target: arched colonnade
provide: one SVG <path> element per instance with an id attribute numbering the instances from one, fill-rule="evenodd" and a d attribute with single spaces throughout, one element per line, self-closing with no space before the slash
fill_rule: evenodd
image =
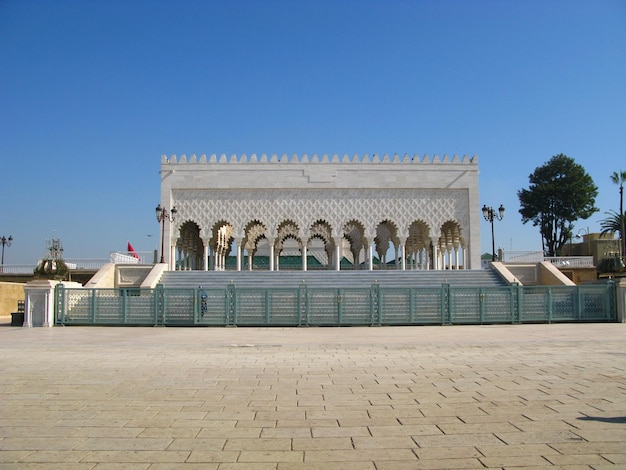
<path id="1" fill-rule="evenodd" d="M 180 270 L 264 270 L 299 269 L 305 271 L 311 269 L 308 261 L 313 253 L 322 266 L 316 265 L 314 269 L 340 270 L 345 269 L 363 270 L 384 269 L 413 270 L 468 269 L 468 248 L 463 237 L 461 223 L 450 219 L 434 229 L 424 220 L 415 220 L 407 226 L 401 226 L 388 218 L 373 226 L 369 226 L 357 219 L 348 220 L 337 227 L 325 219 L 318 219 L 304 227 L 293 220 L 286 219 L 273 226 L 259 219 L 250 220 L 242 228 L 224 218 L 212 224 L 208 230 L 203 230 L 195 220 L 186 220 L 178 225 L 177 231 L 173 233 L 170 257 L 174 261 L 172 268 Z M 289 266 L 281 266 L 281 256 L 290 255 Z M 300 261 L 294 266 L 293 259 L 296 251 Z M 236 262 L 228 264 L 229 256 Z"/>

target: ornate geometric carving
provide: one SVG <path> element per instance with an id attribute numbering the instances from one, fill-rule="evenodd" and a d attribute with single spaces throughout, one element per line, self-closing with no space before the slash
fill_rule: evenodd
<path id="1" fill-rule="evenodd" d="M 410 225 L 420 220 L 428 227 L 431 236 L 440 238 L 443 224 L 450 221 L 456 221 L 462 232 L 469 227 L 468 215 L 469 211 L 467 190 L 458 189 L 438 190 L 405 189 L 361 190 L 354 189 L 294 190 L 241 190 L 237 191 L 209 190 L 176 190 L 172 191 L 173 203 L 181 214 L 185 214 L 185 220 L 192 220 L 198 224 L 203 233 L 209 233 L 217 221 L 227 221 L 236 233 L 243 232 L 250 221 L 257 220 L 265 226 L 270 233 L 276 234 L 279 226 L 286 220 L 292 220 L 298 227 L 309 228 L 318 220 L 326 220 L 335 234 L 341 234 L 345 225 L 349 222 L 359 221 L 367 233 L 375 233 L 377 225 L 386 220 L 396 225 L 399 236 L 408 237 Z"/>

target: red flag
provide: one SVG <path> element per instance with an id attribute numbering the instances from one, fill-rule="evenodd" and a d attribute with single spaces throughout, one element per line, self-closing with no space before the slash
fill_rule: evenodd
<path id="1" fill-rule="evenodd" d="M 127 249 L 128 253 L 138 260 L 140 259 L 139 257 L 130 243 L 129 241 L 127 244 Z"/>

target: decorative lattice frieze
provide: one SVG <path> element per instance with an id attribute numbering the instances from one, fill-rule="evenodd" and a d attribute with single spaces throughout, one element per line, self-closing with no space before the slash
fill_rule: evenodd
<path id="1" fill-rule="evenodd" d="M 286 220 L 291 220 L 301 229 L 309 229 L 317 220 L 324 220 L 331 226 L 334 236 L 343 236 L 343 228 L 349 222 L 359 221 L 367 233 L 374 233 L 381 222 L 388 221 L 395 225 L 400 237 L 407 237 L 410 225 L 417 221 L 422 221 L 428 226 L 432 237 L 439 237 L 441 228 L 445 222 L 454 221 L 462 227 L 469 227 L 467 191 L 461 190 L 351 190 L 242 190 L 234 191 L 200 190 L 173 190 L 173 203 L 184 218 L 179 218 L 178 225 L 192 220 L 200 227 L 203 238 L 212 233 L 213 226 L 218 222 L 231 224 L 235 233 L 241 233 L 251 221 L 257 220 L 266 227 L 270 235 L 276 235 L 278 227 Z"/>

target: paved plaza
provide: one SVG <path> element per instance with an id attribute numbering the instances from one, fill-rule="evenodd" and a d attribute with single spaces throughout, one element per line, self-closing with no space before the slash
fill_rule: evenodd
<path id="1" fill-rule="evenodd" d="M 0 327 L 0 469 L 278 469 L 356 469 L 401 470 L 405 469 L 536 468 L 589 469 L 626 468 L 626 324 L 587 324 L 472 326 L 315 328 L 240 328 L 86 327 L 12 328 L 5 316 Z"/>

